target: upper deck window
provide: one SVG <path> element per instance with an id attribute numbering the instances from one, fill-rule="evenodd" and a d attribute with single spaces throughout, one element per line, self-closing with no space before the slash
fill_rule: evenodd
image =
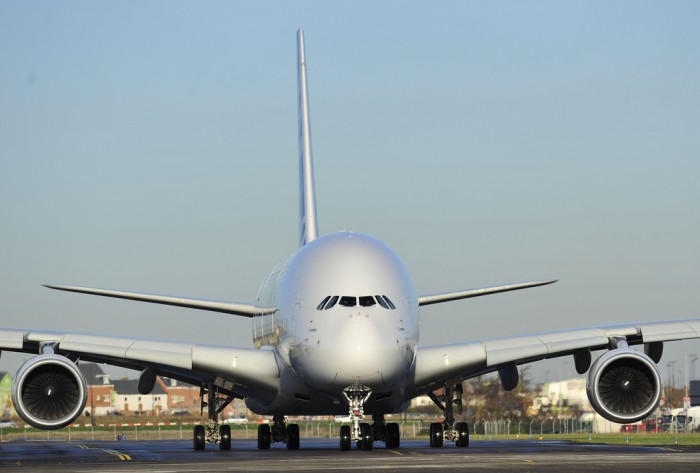
<path id="1" fill-rule="evenodd" d="M 357 298 L 353 296 L 342 296 L 340 299 L 339 303 L 341 306 L 348 307 L 353 307 L 357 305 Z"/>

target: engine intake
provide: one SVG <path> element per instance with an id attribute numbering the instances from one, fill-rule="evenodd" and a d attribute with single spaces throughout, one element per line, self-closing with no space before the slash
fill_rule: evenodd
<path id="1" fill-rule="evenodd" d="M 39 429 L 50 430 L 58 429 L 68 425 L 81 415 L 86 404 L 87 398 L 87 388 L 85 378 L 74 363 L 65 357 L 52 354 L 45 354 L 34 357 L 21 366 L 17 373 L 12 389 L 12 396 L 13 404 L 19 416 L 29 424 Z"/>
<path id="2" fill-rule="evenodd" d="M 625 347 L 612 350 L 599 357 L 591 367 L 587 380 L 587 393 L 589 400 L 596 411 L 605 418 L 613 422 L 622 423 L 632 423 L 643 419 L 650 415 L 657 406 L 661 395 L 661 382 L 659 370 L 656 365 L 647 355 Z"/>

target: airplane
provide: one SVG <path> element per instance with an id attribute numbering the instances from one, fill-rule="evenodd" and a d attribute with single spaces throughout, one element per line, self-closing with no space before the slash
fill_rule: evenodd
<path id="1" fill-rule="evenodd" d="M 157 376 L 162 375 L 200 386 L 202 413 L 207 406 L 207 424 L 193 427 L 194 450 L 204 450 L 211 443 L 223 450 L 231 449 L 231 426 L 219 422 L 219 414 L 232 400 L 240 397 L 255 414 L 272 416 L 272 422 L 258 427 L 257 448 L 268 450 L 272 443 L 284 443 L 289 450 L 300 448 L 299 425 L 286 422 L 288 416 L 349 415 L 350 424 L 339 427 L 339 450 L 350 451 L 353 441 L 360 450 L 371 450 L 376 441 L 391 449 L 400 448 L 399 424 L 385 421 L 385 415 L 404 411 L 415 396 L 428 395 L 443 413 L 443 421 L 430 424 L 429 445 L 439 449 L 447 440 L 462 448 L 470 445 L 468 424 L 456 421 L 455 409 L 460 412 L 463 380 L 497 372 L 504 390 L 514 390 L 519 382 L 519 365 L 549 358 L 572 355 L 577 373 L 587 374 L 587 393 L 594 409 L 605 418 L 618 423 L 633 423 L 650 415 L 659 404 L 662 384 L 658 366 L 665 341 L 700 338 L 700 319 L 621 324 L 432 346 L 419 346 L 419 308 L 429 305 L 552 284 L 556 280 L 545 280 L 419 295 L 400 257 L 386 245 L 369 235 L 344 231 L 320 236 L 318 228 L 311 143 L 304 31 L 297 30 L 299 113 L 299 248 L 288 260 L 277 265 L 265 278 L 255 302 L 217 301 L 76 286 L 46 285 L 51 289 L 226 313 L 252 319 L 254 347 L 246 348 L 49 331 L 0 328 L 0 350 L 37 354 L 19 368 L 12 387 L 12 399 L 18 415 L 31 426 L 47 430 L 68 426 L 83 413 L 87 396 L 86 381 L 78 368 L 79 361 L 98 362 L 142 371 L 137 386 L 143 395 L 152 391 Z M 593 361 L 592 351 L 606 350 Z"/>

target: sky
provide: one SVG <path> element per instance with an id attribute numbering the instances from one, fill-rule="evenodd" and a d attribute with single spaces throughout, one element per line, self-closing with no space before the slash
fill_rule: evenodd
<path id="1" fill-rule="evenodd" d="M 553 278 L 560 281 L 552 286 L 426 307 L 422 309 L 421 346 L 606 324 L 700 317 L 700 131 L 700 3 L 693 1 L 501 1 L 203 2 L 155 1 L 90 2 L 0 0 L 0 327 L 70 331 L 252 347 L 249 318 L 51 291 L 41 284 L 71 284 L 222 300 L 253 301 L 268 270 L 295 251 L 298 239 L 296 29 L 305 28 L 320 233 L 348 229 L 374 235 L 393 248 L 408 267 L 419 294 Z M 667 344 L 660 368 L 665 379 L 672 359 L 675 380 L 682 379 L 685 359 L 700 351 L 700 341 Z M 533 364 L 529 374 L 536 382 L 576 376 L 570 359 Z M 28 355 L 2 354 L 0 369 L 14 372 Z"/>

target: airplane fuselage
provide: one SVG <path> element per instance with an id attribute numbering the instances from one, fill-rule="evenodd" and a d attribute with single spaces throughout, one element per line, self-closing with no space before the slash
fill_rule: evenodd
<path id="1" fill-rule="evenodd" d="M 403 391 L 415 360 L 419 331 L 419 320 L 417 295 L 406 268 L 396 254 L 382 242 L 363 234 L 341 232 L 320 237 L 301 248 L 286 262 L 278 265 L 262 283 L 257 303 L 279 308 L 274 314 L 254 317 L 253 338 L 255 347 L 273 349 L 281 363 L 281 382 L 286 384 L 282 392 L 294 392 L 296 396 L 281 398 L 266 408 L 251 405 L 256 411 L 294 411 L 302 405 L 308 410 L 309 399 L 313 393 L 315 405 L 322 396 L 325 401 L 318 404 L 320 409 L 343 413 L 342 390 L 353 385 L 362 385 L 373 391 L 367 406 L 387 412 L 399 410 L 406 404 Z"/>

